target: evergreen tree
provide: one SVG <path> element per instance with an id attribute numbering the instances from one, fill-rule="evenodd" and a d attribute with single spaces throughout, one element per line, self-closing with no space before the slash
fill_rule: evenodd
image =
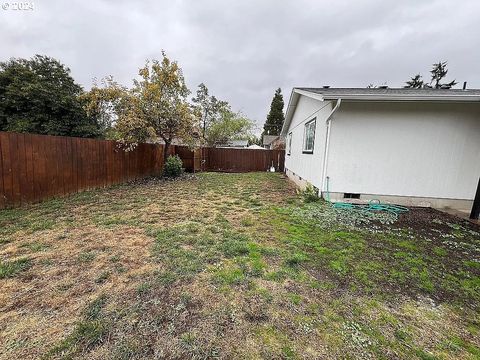
<path id="1" fill-rule="evenodd" d="M 454 80 L 448 83 L 443 84 L 439 82 L 447 75 L 448 71 L 447 66 L 447 62 L 441 62 L 433 64 L 432 70 L 430 71 L 431 75 L 431 81 L 430 85 L 434 84 L 433 86 L 436 88 L 440 88 L 443 86 L 450 88 L 457 84 L 458 83 Z"/>
<path id="2" fill-rule="evenodd" d="M 430 70 L 431 76 L 431 80 L 429 84 L 424 82 L 420 74 L 413 76 L 410 80 L 406 82 L 405 88 L 412 88 L 417 89 L 425 87 L 430 88 L 434 88 L 438 89 L 441 88 L 445 88 L 450 89 L 458 83 L 454 80 L 447 83 L 441 83 L 442 79 L 444 79 L 448 73 L 447 64 L 446 60 L 443 62 L 441 61 L 432 65 L 432 70 Z"/>
<path id="3" fill-rule="evenodd" d="M 267 119 L 264 125 L 263 135 L 280 135 L 284 120 L 284 112 L 283 114 L 284 103 L 283 96 L 279 87 L 276 91 L 272 101 L 270 111 L 267 117 Z"/>
<path id="4" fill-rule="evenodd" d="M 423 87 L 424 83 L 420 74 L 416 74 L 418 75 L 413 76 L 410 80 L 406 82 L 406 86 L 403 87 L 405 88 L 409 88 L 418 89 Z"/>

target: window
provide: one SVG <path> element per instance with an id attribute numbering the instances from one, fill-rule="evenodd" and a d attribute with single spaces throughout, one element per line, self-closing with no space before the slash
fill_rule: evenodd
<path id="1" fill-rule="evenodd" d="M 315 134 L 316 118 L 312 119 L 314 120 L 311 120 L 305 124 L 304 143 L 303 149 L 303 153 L 313 153 L 314 148 Z"/>
<path id="2" fill-rule="evenodd" d="M 360 194 L 358 193 L 344 193 L 344 198 L 347 199 L 360 199 Z"/>
<path id="3" fill-rule="evenodd" d="M 290 133 L 288 134 L 287 145 L 287 155 L 290 155 L 291 153 L 292 136 L 292 133 Z"/>

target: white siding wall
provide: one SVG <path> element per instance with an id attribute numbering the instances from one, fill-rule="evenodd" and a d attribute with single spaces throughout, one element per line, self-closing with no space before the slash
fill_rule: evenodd
<path id="1" fill-rule="evenodd" d="M 291 153 L 289 156 L 287 148 L 285 163 L 285 168 L 293 172 L 318 188 L 321 188 L 321 181 L 325 143 L 326 131 L 325 119 L 332 110 L 332 103 L 319 101 L 302 95 L 299 100 L 291 122 L 288 134 L 293 133 L 292 140 Z M 304 124 L 316 116 L 316 124 L 314 150 L 313 154 L 303 154 Z M 288 145 L 288 135 L 287 136 L 287 147 Z"/>
<path id="2" fill-rule="evenodd" d="M 331 129 L 330 149 L 327 174 L 330 179 L 330 192 L 428 197 L 452 199 L 473 199 L 480 174 L 480 104 L 411 103 L 349 102 L 344 101 L 333 117 Z M 298 174 L 316 180 L 321 176 L 321 162 L 318 151 L 316 156 L 287 167 L 298 168 Z M 295 133 L 293 141 L 300 141 L 300 133 Z M 299 106 L 296 111 L 303 113 Z M 322 144 L 322 139 L 315 146 Z"/>

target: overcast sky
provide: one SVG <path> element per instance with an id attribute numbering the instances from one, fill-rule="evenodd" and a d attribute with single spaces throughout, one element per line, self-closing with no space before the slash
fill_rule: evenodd
<path id="1" fill-rule="evenodd" d="M 177 0 L 134 1 L 112 0 L 95 1 L 77 0 L 34 0 L 34 10 L 12 10 L 13 1 L 0 0 L 1 5 L 9 4 L 11 9 L 0 9 L 0 60 L 16 57 L 30 57 L 37 53 L 55 57 L 70 67 L 73 77 L 88 90 L 93 79 L 111 75 L 122 84 L 129 85 L 146 58 L 160 58 L 162 49 L 183 68 L 187 83 L 193 93 L 200 82 L 204 82 L 215 96 L 230 102 L 234 110 L 241 110 L 261 126 L 265 120 L 275 88 L 282 87 L 286 104 L 293 86 L 309 86 L 364 87 L 371 83 L 399 87 L 412 75 L 419 72 L 427 77 L 432 63 L 441 60 L 449 61 L 449 80 L 454 78 L 461 83 L 468 81 L 468 87 L 480 88 L 480 0 L 370 0 L 366 1 L 274 0 Z"/>

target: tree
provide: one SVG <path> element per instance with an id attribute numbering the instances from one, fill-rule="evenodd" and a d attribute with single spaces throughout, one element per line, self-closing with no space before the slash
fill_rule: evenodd
<path id="1" fill-rule="evenodd" d="M 283 111 L 284 105 L 283 95 L 281 94 L 281 90 L 279 87 L 275 92 L 274 96 L 271 103 L 270 111 L 267 117 L 267 119 L 264 125 L 263 135 L 280 135 L 284 120 L 285 120 Z"/>
<path id="2" fill-rule="evenodd" d="M 229 106 L 227 102 L 218 100 L 215 96 L 209 96 L 209 91 L 205 84 L 201 83 L 198 87 L 196 95 L 192 100 L 195 104 L 195 109 L 198 113 L 200 120 L 200 124 L 202 131 L 202 136 L 205 141 L 206 138 L 206 134 L 209 127 L 219 118 L 220 114 L 220 110 Z"/>
<path id="3" fill-rule="evenodd" d="M 441 83 L 442 79 L 444 79 L 448 73 L 447 64 L 446 60 L 443 62 L 441 61 L 432 65 L 432 70 L 430 70 L 431 80 L 429 84 L 426 84 L 422 79 L 422 75 L 418 74 L 412 77 L 406 84 L 405 88 L 415 88 L 417 89 L 425 87 L 432 88 L 432 87 L 437 89 L 441 88 L 445 88 L 450 89 L 458 83 L 454 80 L 447 83 Z"/>
<path id="4" fill-rule="evenodd" d="M 82 107 L 82 102 L 80 96 L 83 92 L 82 87 L 74 82 L 69 69 L 57 60 L 46 56 L 36 55 L 28 60 L 19 58 L 0 63 L 0 130 L 55 135 L 87 137 L 97 137 L 101 135 L 100 129 L 94 118 L 88 117 Z"/>
<path id="5" fill-rule="evenodd" d="M 139 79 L 134 79 L 132 89 L 121 86 L 108 77 L 105 81 L 103 88 L 94 88 L 90 97 L 91 101 L 86 108 L 92 113 L 97 111 L 104 116 L 110 117 L 115 124 L 115 130 L 119 140 L 123 142 L 128 149 L 134 147 L 139 143 L 150 139 L 161 138 L 165 144 L 164 161 L 168 156 L 168 150 L 174 138 L 182 139 L 187 142 L 196 134 L 195 119 L 192 109 L 187 101 L 189 91 L 186 86 L 182 71 L 177 62 L 170 60 L 162 51 L 162 60 L 147 61 L 144 67 L 139 69 Z"/>
<path id="6" fill-rule="evenodd" d="M 450 88 L 457 84 L 458 83 L 454 80 L 448 83 L 442 84 L 441 81 L 447 75 L 448 71 L 447 66 L 447 62 L 445 61 L 443 62 L 439 61 L 438 63 L 434 63 L 431 72 L 430 70 L 431 76 L 431 80 L 430 84 L 431 86 L 433 82 L 434 83 L 434 87 L 437 88 L 445 87 Z"/>
<path id="7" fill-rule="evenodd" d="M 254 127 L 253 122 L 240 113 L 234 113 L 229 107 L 220 109 L 220 117 L 218 120 L 211 124 L 206 133 L 206 141 L 209 146 L 215 146 L 227 144 L 231 140 L 248 140 L 252 139 L 252 131 Z"/>
<path id="8" fill-rule="evenodd" d="M 410 80 L 406 82 L 406 86 L 403 87 L 405 88 L 409 88 L 418 89 L 423 87 L 424 83 L 420 74 L 416 74 L 418 75 L 413 76 Z"/>
<path id="9" fill-rule="evenodd" d="M 80 97 L 83 107 L 87 115 L 95 120 L 104 135 L 106 139 L 118 139 L 119 135 L 115 128 L 116 120 L 117 120 L 116 113 L 119 109 L 119 107 L 125 104 L 128 100 L 126 88 L 123 87 L 114 81 L 112 77 L 107 77 L 101 80 L 101 86 L 99 86 L 96 79 L 90 91 L 83 93 Z"/>
<path id="10" fill-rule="evenodd" d="M 200 121 L 200 126 L 202 129 L 202 134 L 203 142 L 210 146 L 215 146 L 227 144 L 231 140 L 247 140 L 252 143 L 255 137 L 252 133 L 253 126 L 253 122 L 240 113 L 233 112 L 228 102 L 219 100 L 214 95 L 209 95 L 209 91 L 205 84 L 201 83 L 198 87 L 196 95 L 192 100 L 195 104 L 195 110 Z"/>

